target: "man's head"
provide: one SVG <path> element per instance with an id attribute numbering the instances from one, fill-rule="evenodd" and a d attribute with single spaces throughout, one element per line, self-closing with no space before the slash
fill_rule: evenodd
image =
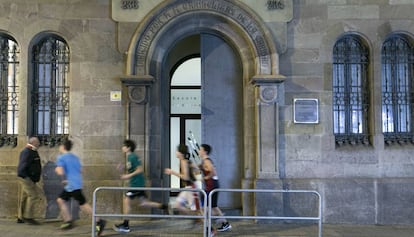
<path id="1" fill-rule="evenodd" d="M 29 138 L 28 143 L 34 147 L 37 148 L 40 146 L 40 142 L 38 138 L 34 136 L 33 136 Z"/>
<path id="2" fill-rule="evenodd" d="M 136 148 L 136 145 L 134 141 L 130 140 L 129 141 L 128 139 L 124 141 L 123 144 L 123 148 L 122 148 L 124 152 L 134 152 Z"/>
<path id="3" fill-rule="evenodd" d="M 199 151 L 200 155 L 207 155 L 207 156 L 211 153 L 212 149 L 210 145 L 206 144 L 202 144 L 200 145 L 200 149 Z"/>
<path id="4" fill-rule="evenodd" d="M 73 147 L 73 143 L 72 141 L 68 139 L 69 140 L 65 140 L 59 147 L 61 153 L 62 151 L 62 153 L 71 151 L 72 147 Z"/>

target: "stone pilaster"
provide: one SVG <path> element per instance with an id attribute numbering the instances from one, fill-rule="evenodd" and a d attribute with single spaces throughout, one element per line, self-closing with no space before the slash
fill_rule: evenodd
<path id="1" fill-rule="evenodd" d="M 257 75 L 252 78 L 252 82 L 256 89 L 256 95 L 257 107 L 256 111 L 257 125 L 257 173 L 256 177 L 259 179 L 271 179 L 278 178 L 278 158 L 279 114 L 279 101 L 283 93 L 281 93 L 280 88 L 281 83 L 284 81 L 284 77 L 280 75 Z"/>

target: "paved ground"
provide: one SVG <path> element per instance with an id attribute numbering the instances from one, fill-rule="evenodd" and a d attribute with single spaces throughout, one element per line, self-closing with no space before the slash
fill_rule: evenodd
<path id="1" fill-rule="evenodd" d="M 104 232 L 104 236 L 111 237 L 123 236 L 127 237 L 168 237 L 202 237 L 202 227 L 199 225 L 194 226 L 191 221 L 187 220 L 161 219 L 163 220 L 141 221 L 131 221 L 131 227 L 132 231 L 128 234 L 121 234 L 117 233 L 111 229 L 113 221 L 109 221 L 106 231 Z M 318 232 L 317 225 L 309 224 L 256 224 L 249 221 L 232 221 L 233 229 L 228 232 L 219 233 L 218 236 L 269 237 L 318 237 Z M 62 231 L 59 228 L 60 222 L 56 221 L 51 221 L 43 222 L 41 226 L 36 226 L 25 224 L 16 224 L 15 220 L 7 219 L 2 219 L 0 222 L 1 237 L 29 237 L 70 236 L 83 237 L 91 236 L 91 226 L 87 220 L 80 220 L 76 222 L 76 227 L 70 230 Z M 323 237 L 414 237 L 414 226 L 386 226 L 364 225 L 335 225 L 323 224 Z"/>

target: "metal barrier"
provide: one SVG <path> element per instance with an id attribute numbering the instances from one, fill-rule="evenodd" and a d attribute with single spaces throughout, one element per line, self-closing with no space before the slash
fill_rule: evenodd
<path id="1" fill-rule="evenodd" d="M 128 217 L 135 218 L 139 217 L 143 218 L 147 217 L 148 218 L 170 218 L 193 219 L 204 219 L 203 224 L 204 224 L 203 229 L 203 236 L 206 236 L 207 232 L 206 228 L 207 222 L 207 209 L 204 204 L 203 211 L 203 215 L 175 215 L 143 214 L 96 214 L 96 197 L 98 192 L 104 190 L 113 190 L 120 191 L 124 190 L 127 191 L 131 190 L 148 191 L 171 191 L 175 192 L 188 191 L 197 192 L 202 194 L 205 203 L 207 203 L 207 196 L 204 190 L 200 189 L 180 188 L 152 188 L 142 187 L 138 188 L 126 187 L 99 187 L 94 190 L 93 194 L 92 213 L 92 237 L 96 237 L 96 230 L 95 221 L 96 217 Z"/>
<path id="2" fill-rule="evenodd" d="M 148 214 L 96 214 L 96 197 L 98 192 L 104 190 L 128 191 L 128 190 L 151 191 L 172 191 L 176 192 L 185 191 L 189 191 L 198 192 L 202 194 L 205 203 L 211 203 L 213 194 L 219 192 L 229 192 L 252 193 L 308 193 L 316 195 L 318 198 L 319 209 L 318 207 L 318 217 L 303 217 L 269 216 L 225 216 L 226 219 L 233 219 L 278 220 L 311 220 L 318 221 L 318 236 L 322 237 L 322 200 L 321 196 L 317 191 L 305 190 L 278 190 L 256 189 L 215 189 L 211 191 L 208 198 L 205 191 L 201 189 L 178 188 L 149 188 L 143 187 L 139 188 L 125 187 L 97 187 L 93 193 L 92 216 L 92 237 L 95 237 L 96 231 L 95 221 L 96 217 L 130 217 L 135 218 L 139 217 L 158 218 L 166 218 L 199 219 L 204 218 L 203 236 L 211 236 L 212 217 L 213 219 L 224 218 L 221 216 L 213 216 L 211 205 L 203 205 L 203 215 L 170 215 Z"/>
<path id="3" fill-rule="evenodd" d="M 317 191 L 305 190 L 277 190 L 255 189 L 214 189 L 209 193 L 208 198 L 208 203 L 212 203 L 212 197 L 214 193 L 221 192 L 229 192 L 252 193 L 308 193 L 316 195 L 318 198 L 319 209 L 318 212 L 318 217 L 303 217 L 269 216 L 224 216 L 224 218 L 229 219 L 251 219 L 274 220 L 311 220 L 318 221 L 318 237 L 322 237 L 322 200 L 321 196 Z M 211 224 L 212 218 L 216 219 L 223 218 L 223 216 L 212 216 L 212 209 L 211 205 L 208 205 L 208 216 L 207 214 L 208 222 L 208 227 L 211 227 L 212 223 Z M 208 228 L 208 236 L 211 236 L 211 228 Z"/>

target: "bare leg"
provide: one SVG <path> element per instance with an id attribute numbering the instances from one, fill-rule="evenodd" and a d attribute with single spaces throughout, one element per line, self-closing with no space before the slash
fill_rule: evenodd
<path id="1" fill-rule="evenodd" d="M 91 216 L 92 216 L 92 207 L 87 203 L 86 203 L 80 206 L 80 208 L 81 210 Z M 99 219 L 100 218 L 96 217 L 96 221 L 99 221 Z"/>
<path id="2" fill-rule="evenodd" d="M 219 207 L 215 207 L 213 208 L 212 209 L 212 214 L 216 216 L 224 216 L 222 212 Z M 217 220 L 219 221 L 217 222 L 221 223 L 225 223 L 228 221 L 224 218 L 221 218 Z"/>
<path id="3" fill-rule="evenodd" d="M 65 200 L 64 200 L 60 198 L 58 198 L 57 201 L 58 204 L 61 212 L 61 215 L 65 223 L 66 222 L 71 221 L 71 216 L 70 214 L 67 206 Z"/>
<path id="4" fill-rule="evenodd" d="M 129 214 L 130 210 L 130 199 L 128 197 L 124 197 L 123 202 L 123 214 Z"/>
<path id="5" fill-rule="evenodd" d="M 148 208 L 161 208 L 164 206 L 161 203 L 155 202 L 152 201 L 147 199 L 144 197 L 143 197 L 139 199 L 140 205 L 141 207 Z"/>

